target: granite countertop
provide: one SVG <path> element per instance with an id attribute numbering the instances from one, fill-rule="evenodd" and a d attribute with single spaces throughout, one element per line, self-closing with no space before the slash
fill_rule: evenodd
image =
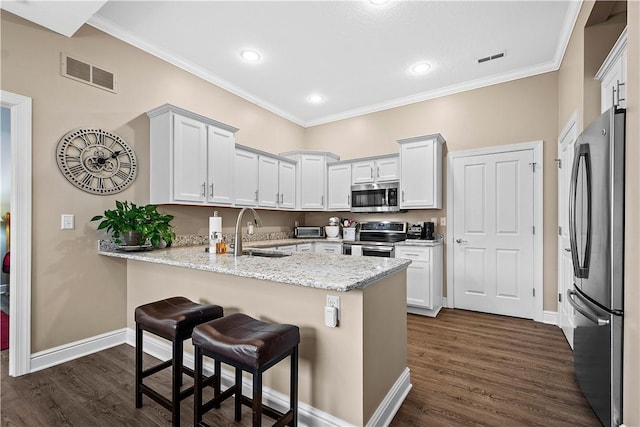
<path id="1" fill-rule="evenodd" d="M 137 252 L 124 252 L 101 244 L 98 251 L 100 255 L 201 270 L 309 287 L 337 291 L 347 291 L 363 288 L 377 281 L 407 268 L 411 261 L 397 258 L 361 257 L 303 252 L 280 258 L 271 258 L 251 256 L 234 257 L 232 253 L 217 255 L 205 252 L 205 246 L 196 246 L 180 247 Z M 260 247 L 261 242 L 243 243 L 244 249 Z M 293 244 L 282 240 L 277 242 L 278 245 Z M 301 239 L 291 239 L 298 243 Z M 271 241 L 271 247 L 276 242 Z"/>

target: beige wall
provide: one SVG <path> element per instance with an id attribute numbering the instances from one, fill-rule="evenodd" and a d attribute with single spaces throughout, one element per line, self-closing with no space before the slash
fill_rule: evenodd
<path id="1" fill-rule="evenodd" d="M 168 102 L 240 128 L 236 138 L 239 143 L 270 151 L 281 151 L 300 148 L 304 134 L 302 128 L 257 106 L 88 26 L 84 26 L 71 38 L 60 36 L 2 10 L 1 19 L 2 59 L 1 63 L 2 89 L 33 98 L 33 238 L 32 297 L 32 351 L 36 352 L 124 327 L 129 313 L 125 311 L 126 277 L 124 263 L 98 256 L 95 251 L 95 224 L 89 224 L 89 218 L 114 206 L 114 200 L 127 200 L 147 204 L 149 195 L 149 124 L 146 111 Z M 136 152 L 139 160 L 139 174 L 133 186 L 115 196 L 98 196 L 85 193 L 70 185 L 59 171 L 55 159 L 55 150 L 59 139 L 69 131 L 82 126 L 94 126 L 115 132 L 125 139 Z M 65 53 L 117 73 L 118 93 L 114 94 L 60 76 L 60 52 Z M 61 213 L 73 213 L 76 217 L 76 230 L 60 231 Z"/>
<path id="2" fill-rule="evenodd" d="M 556 271 L 557 259 L 557 179 L 556 164 L 553 159 L 557 157 L 558 113 L 558 75 L 554 72 L 479 89 L 328 124 L 307 128 L 305 132 L 305 144 L 308 149 L 322 149 L 341 155 L 341 160 L 358 157 L 391 153 L 399 151 L 398 139 L 440 132 L 446 141 L 444 153 L 540 140 L 544 141 L 544 299 L 544 310 L 556 311 L 557 275 Z M 384 217 L 411 222 L 426 221 L 433 217 L 446 216 L 446 196 L 441 210 L 425 210 L 411 211 L 407 214 Z M 307 222 L 324 224 L 323 220 L 329 216 L 325 213 L 307 214 Z M 446 227 L 438 226 L 437 232 L 446 234 Z M 446 160 L 442 177 L 446 177 Z M 355 218 L 367 219 L 366 214 Z M 445 179 L 443 194 L 447 191 Z M 443 292 L 446 296 L 446 282 Z"/>
<path id="3" fill-rule="evenodd" d="M 640 426 L 640 269 L 640 184 L 640 143 L 640 72 L 640 2 L 628 1 L 628 15 L 627 100 L 626 197 L 625 266 L 625 306 L 624 341 L 623 420 L 626 426 Z"/>

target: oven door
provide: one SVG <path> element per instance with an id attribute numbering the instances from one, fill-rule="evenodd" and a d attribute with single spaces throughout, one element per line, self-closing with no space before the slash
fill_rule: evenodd
<path id="1" fill-rule="evenodd" d="M 382 257 L 395 258 L 395 250 L 394 246 L 384 245 L 385 246 L 379 245 L 353 244 L 343 244 L 343 255 L 352 255 L 352 249 L 355 245 L 360 248 L 362 256 L 371 256 Z"/>

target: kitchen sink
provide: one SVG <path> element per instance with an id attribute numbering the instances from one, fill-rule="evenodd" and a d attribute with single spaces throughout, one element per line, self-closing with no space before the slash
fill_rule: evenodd
<path id="1" fill-rule="evenodd" d="M 289 253 L 270 251 L 253 250 L 249 249 L 250 250 L 243 250 L 243 255 L 248 256 L 264 257 L 271 258 L 280 258 L 290 256 L 291 254 Z"/>

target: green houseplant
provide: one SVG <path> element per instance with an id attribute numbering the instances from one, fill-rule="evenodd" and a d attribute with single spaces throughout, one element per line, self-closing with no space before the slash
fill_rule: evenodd
<path id="1" fill-rule="evenodd" d="M 113 239 L 116 244 L 135 245 L 144 245 L 149 241 L 154 247 L 158 246 L 164 241 L 168 247 L 176 236 L 170 223 L 174 216 L 162 214 L 157 211 L 157 206 L 151 205 L 139 206 L 133 203 L 116 201 L 116 209 L 106 210 L 103 215 L 96 215 L 90 221 L 101 221 L 98 226 L 98 230 L 104 229 L 112 234 Z"/>

